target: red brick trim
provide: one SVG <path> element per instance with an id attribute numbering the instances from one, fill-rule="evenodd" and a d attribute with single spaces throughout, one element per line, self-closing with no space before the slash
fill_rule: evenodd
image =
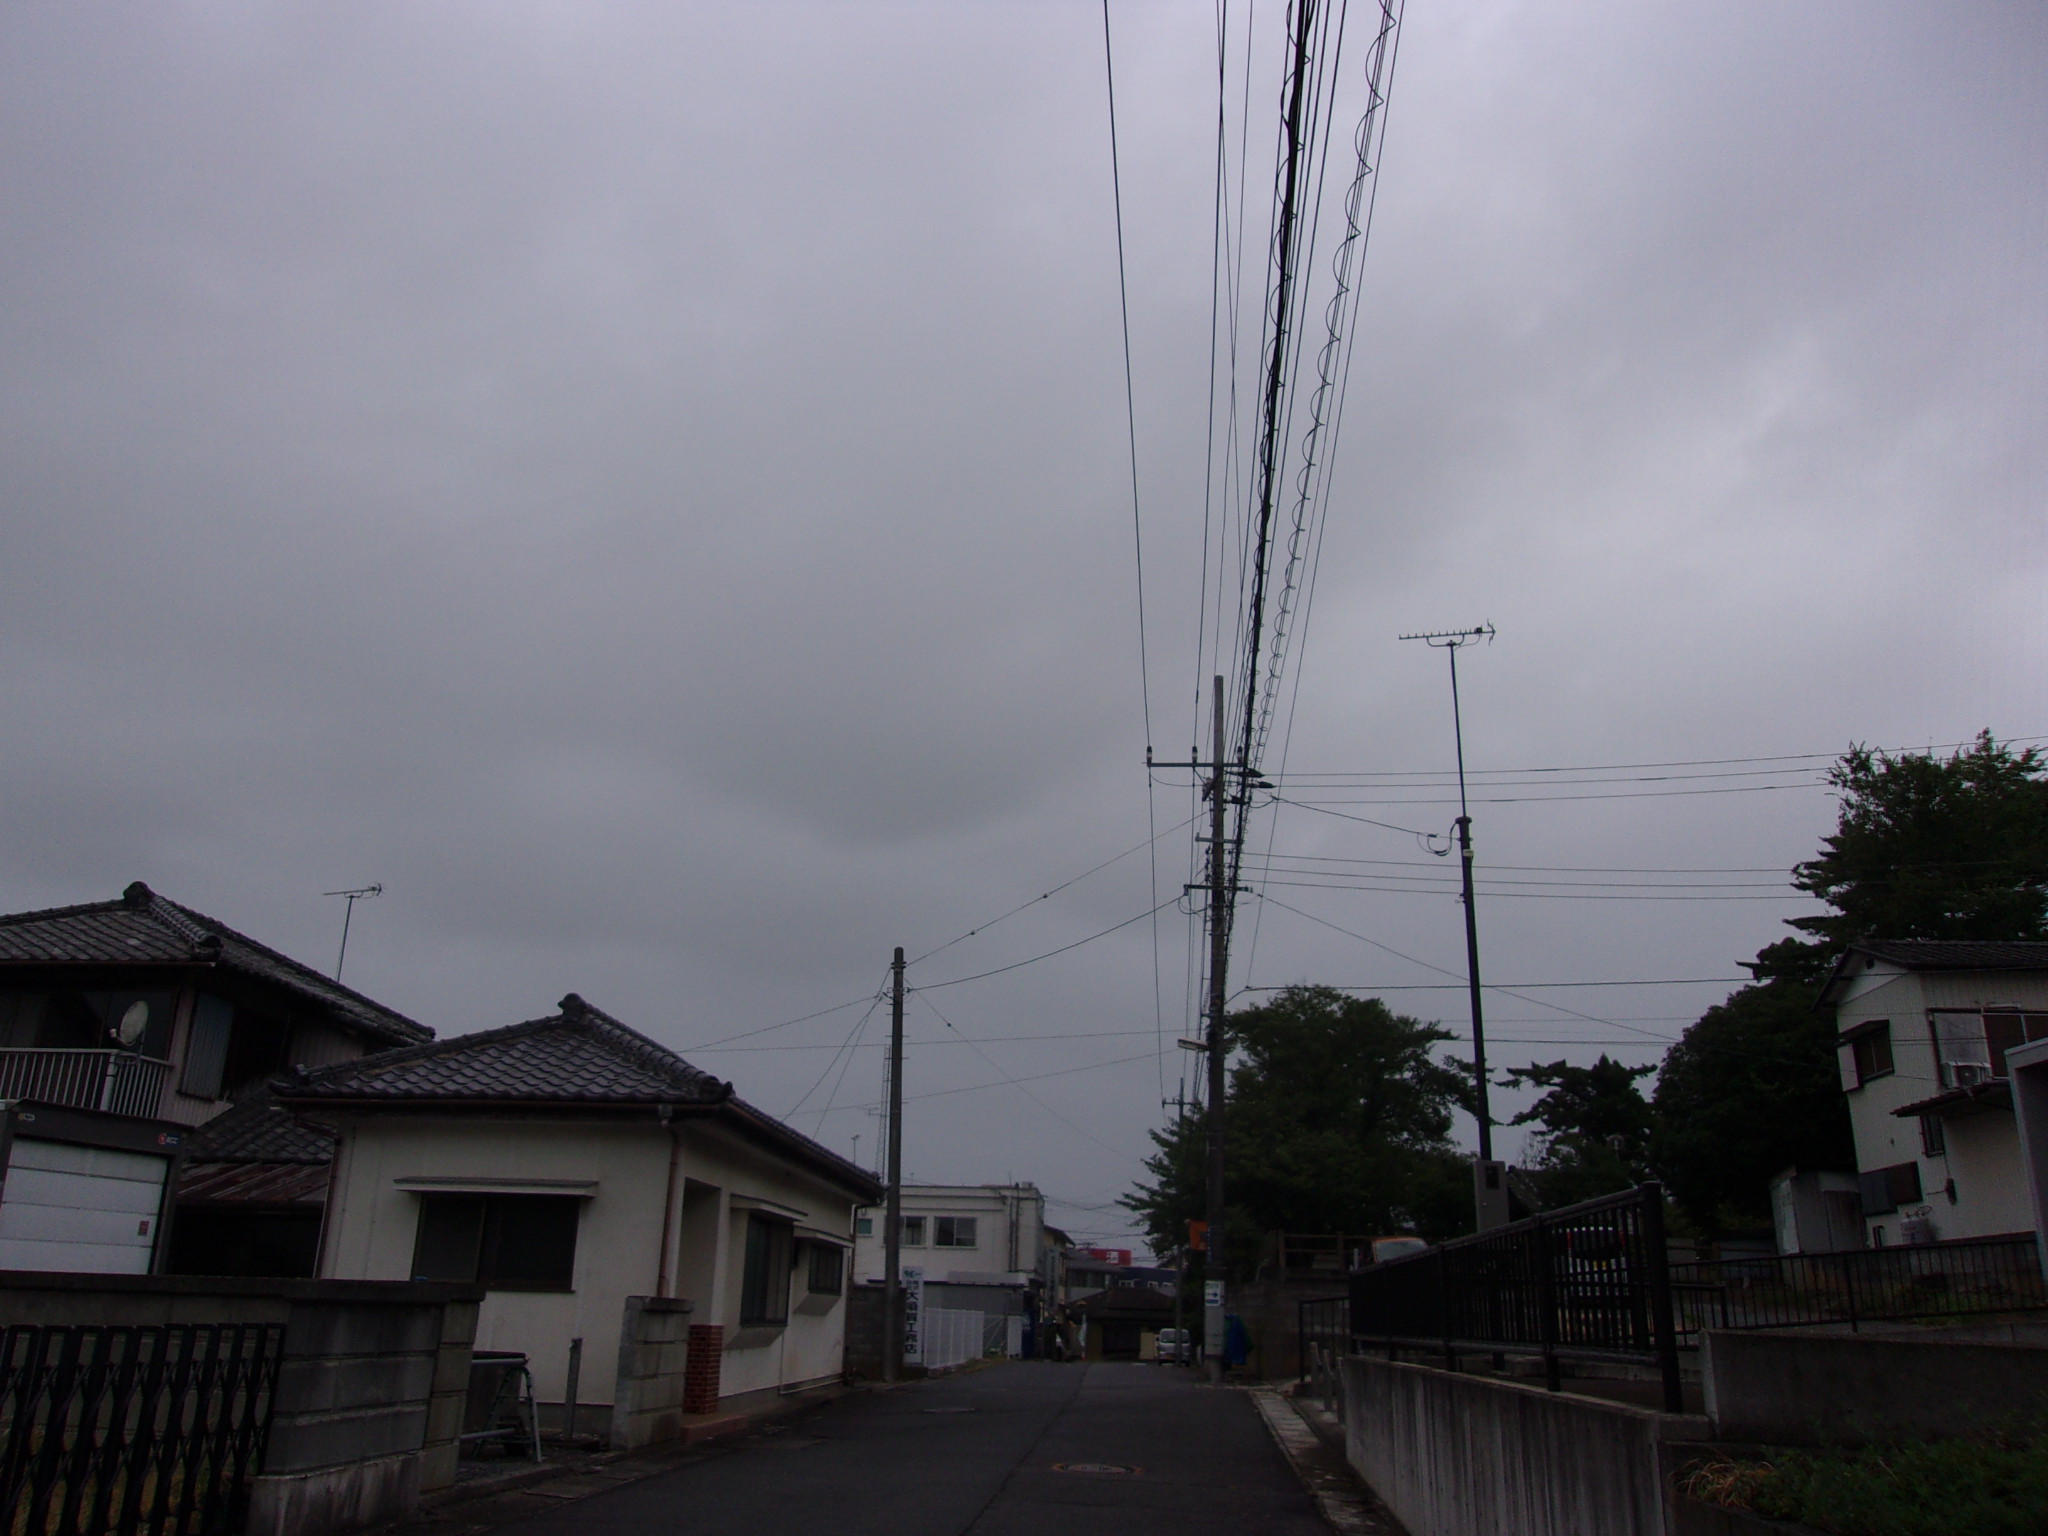
<path id="1" fill-rule="evenodd" d="M 710 1324 L 691 1324 L 688 1331 L 688 1347 L 682 1407 L 685 1413 L 700 1414 L 716 1412 L 719 1399 L 723 1350 L 723 1326 Z"/>

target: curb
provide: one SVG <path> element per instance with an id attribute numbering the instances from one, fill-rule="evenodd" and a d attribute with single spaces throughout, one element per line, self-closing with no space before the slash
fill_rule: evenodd
<path id="1" fill-rule="evenodd" d="M 1249 1396 L 1283 1455 L 1315 1502 L 1323 1521 L 1342 1536 L 1406 1536 L 1401 1526 L 1360 1481 L 1338 1449 L 1292 1403 L 1273 1388 L 1252 1389 Z"/>

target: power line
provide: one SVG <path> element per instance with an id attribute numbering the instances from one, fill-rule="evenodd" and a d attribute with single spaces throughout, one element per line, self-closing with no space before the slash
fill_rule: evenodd
<path id="1" fill-rule="evenodd" d="M 1141 686 L 1145 738 L 1148 754 L 1152 743 L 1145 615 L 1145 590 L 1142 551 L 1138 458 L 1135 437 L 1135 409 L 1124 235 L 1121 202 L 1120 175 L 1109 1 L 1102 0 L 1103 33 L 1114 207 L 1127 412 L 1127 422 L 1136 577 Z"/>
<path id="2" fill-rule="evenodd" d="M 1734 977 L 1657 978 L 1532 982 L 1486 985 L 1502 990 L 1570 989 L 1581 988 L 1690 985 L 1751 985 L 1755 977 Z M 1462 991 L 1466 985 L 1462 977 L 1453 982 L 1426 984 L 1372 984 L 1322 983 L 1332 990 L 1348 992 L 1391 992 L 1435 990 Z M 1242 993 L 1286 991 L 1302 983 L 1246 985 L 1239 989 Z"/>
<path id="3" fill-rule="evenodd" d="M 1161 839 L 1183 830 L 1196 818 L 1191 817 L 1174 826 L 1155 832 L 1145 841 L 1124 850 L 1038 895 L 922 954 L 905 964 L 914 966 L 970 938 L 978 936 L 997 924 L 1055 896 L 1123 859 L 1154 845 Z"/>
<path id="4" fill-rule="evenodd" d="M 1000 1081 L 949 1088 L 908 1096 L 912 1101 L 985 1090 L 1005 1086 L 1020 1087 L 1026 1083 L 1116 1067 L 1150 1059 L 1152 1053 L 1148 1051 L 1137 1055 L 1061 1069 L 1020 1078 L 1006 1077 Z"/>
<path id="5" fill-rule="evenodd" d="M 865 995 L 848 1001 L 798 1017 L 685 1048 L 686 1050 L 701 1051 L 711 1049 L 735 1041 L 749 1038 L 828 1016 L 871 1001 L 871 996 Z"/>
<path id="6" fill-rule="evenodd" d="M 1551 774 L 1669 768 L 1709 767 L 1756 763 L 1837 761 L 1842 755 L 1839 751 L 1707 759 L 1468 770 L 1473 775 Z M 1924 748 L 1901 747 L 1872 749 L 1882 756 L 1894 757 L 1964 749 L 1975 745 L 1975 740 L 1934 744 Z M 1442 776 L 1443 769 L 1319 774 L 1306 773 L 1295 777 L 1328 777 L 1361 778 Z M 2048 736 L 2007 737 L 2002 745 L 2015 746 L 2048 741 Z"/>
<path id="7" fill-rule="evenodd" d="M 983 972 L 939 982 L 927 983 L 914 990 L 926 991 L 954 986 L 995 976 L 1063 954 L 1144 920 L 1155 912 L 1176 904 L 1180 898 L 1176 896 L 1130 918 L 1083 938 L 1035 956 Z"/>

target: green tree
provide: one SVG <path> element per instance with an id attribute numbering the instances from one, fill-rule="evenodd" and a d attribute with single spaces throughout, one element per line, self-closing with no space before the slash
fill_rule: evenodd
<path id="1" fill-rule="evenodd" d="M 1768 1218 L 1768 1180 L 1790 1165 L 1843 1168 L 1854 1165 L 1847 1109 L 1839 1084 L 1833 1021 L 1817 1011 L 1819 989 L 1842 950 L 1856 941 L 1878 939 L 2037 939 L 2048 937 L 2048 765 L 2036 749 L 2014 752 L 1987 733 L 1947 758 L 1852 748 L 1829 772 L 1839 803 L 1837 827 L 1815 858 L 1794 867 L 1793 885 L 1827 903 L 1829 913 L 1789 921 L 1798 934 L 1767 946 L 1747 965 L 1757 980 L 1706 1013 L 1665 1057 L 1653 1099 L 1652 1160 L 1687 1216 L 1703 1226 L 1758 1223 Z"/>
<path id="2" fill-rule="evenodd" d="M 1819 856 L 1794 867 L 1793 885 L 1833 908 L 1824 915 L 1790 920 L 1790 926 L 1811 938 L 1780 941 L 1759 953 L 1760 975 L 1820 980 L 1846 945 L 1868 939 L 2024 940 L 2048 936 L 2048 764 L 2034 747 L 2015 753 L 1985 731 L 1973 744 L 1944 760 L 1931 755 L 1890 755 L 1855 746 L 1830 770 L 1829 779 L 1840 800 L 1837 830 L 1823 841 Z"/>
<path id="3" fill-rule="evenodd" d="M 1656 1069 L 1651 1064 L 1631 1068 L 1602 1054 L 1592 1067 L 1579 1067 L 1560 1061 L 1509 1070 L 1499 1086 L 1543 1088 L 1549 1090 L 1509 1123 L 1542 1127 L 1535 1139 L 1535 1155 L 1523 1169 L 1532 1179 L 1546 1209 L 1623 1190 L 1650 1177 L 1648 1155 L 1653 1111 L 1637 1083 Z"/>
<path id="4" fill-rule="evenodd" d="M 1452 1036 L 1440 1027 L 1393 1013 L 1378 999 L 1360 1000 L 1324 987 L 1297 986 L 1227 1018 L 1226 1030 L 1233 1056 L 1226 1121 L 1228 1263 L 1239 1274 L 1256 1262 L 1260 1234 L 1272 1231 L 1369 1234 L 1414 1231 L 1435 1239 L 1470 1229 L 1470 1168 L 1448 1139 L 1454 1112 L 1472 1105 L 1470 1069 L 1435 1056 L 1435 1047 Z M 1204 1127 L 1192 1114 L 1152 1134 L 1157 1149 L 1145 1164 L 1150 1177 L 1120 1202 L 1139 1216 L 1157 1249 L 1170 1249 L 1186 1241 L 1186 1223 L 1205 1214 Z"/>

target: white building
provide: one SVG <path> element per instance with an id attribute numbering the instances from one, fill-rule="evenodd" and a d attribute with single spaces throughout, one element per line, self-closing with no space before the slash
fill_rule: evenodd
<path id="1" fill-rule="evenodd" d="M 907 1185 L 903 1186 L 901 1264 L 923 1272 L 927 1308 L 980 1312 L 986 1317 L 1023 1317 L 1035 1321 L 1058 1291 L 1060 1242 L 1044 1222 L 1045 1198 L 1034 1184 L 997 1185 Z M 857 1213 L 854 1271 L 862 1283 L 881 1284 L 886 1276 L 883 1206 L 875 1205 Z"/>
<path id="2" fill-rule="evenodd" d="M 1836 1009 L 1840 1066 L 1855 1138 L 1863 1219 L 1873 1246 L 2034 1231 L 2036 1224 L 2021 1157 L 2006 1051 L 2048 1037 L 2048 942 L 1875 941 L 1854 946 L 1843 956 L 1822 992 L 1822 1004 Z"/>
<path id="3" fill-rule="evenodd" d="M 690 1374 L 706 1388 L 685 1404 L 689 1412 L 723 1411 L 840 1377 L 844 1368 L 846 1261 L 851 1250 L 853 1212 L 881 1193 L 871 1175 L 732 1095 L 732 1088 L 570 994 L 556 1016 L 298 1074 L 277 1084 L 278 1101 L 338 1133 L 318 1274 L 324 1279 L 461 1281 L 484 1286 L 476 1348 L 528 1354 L 540 1401 L 563 1401 L 571 1340 L 586 1341 L 578 1402 L 596 1406 L 609 1395 L 627 1297 L 689 1300 Z"/>

